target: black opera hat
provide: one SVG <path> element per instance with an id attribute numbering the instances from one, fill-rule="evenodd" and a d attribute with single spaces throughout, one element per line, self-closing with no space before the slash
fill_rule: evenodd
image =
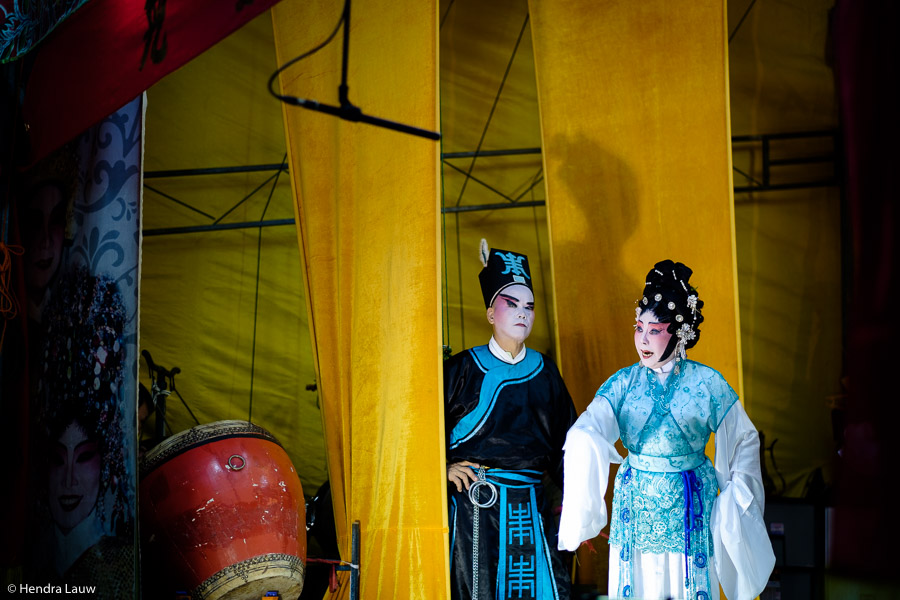
<path id="1" fill-rule="evenodd" d="M 516 252 L 492 248 L 488 249 L 487 240 L 481 239 L 480 257 L 484 267 L 479 274 L 479 278 L 486 309 L 490 307 L 498 294 L 505 288 L 515 284 L 523 285 L 533 291 L 532 281 L 527 256 Z"/>

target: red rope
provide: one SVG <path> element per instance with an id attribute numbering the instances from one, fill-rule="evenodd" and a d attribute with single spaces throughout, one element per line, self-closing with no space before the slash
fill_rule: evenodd
<path id="1" fill-rule="evenodd" d="M 339 585 L 338 579 L 336 573 L 336 567 L 340 565 L 350 564 L 341 560 L 325 559 L 307 557 L 307 563 L 319 563 L 332 565 L 331 566 L 329 577 L 329 591 L 333 594 L 338 589 Z"/>
<path id="2" fill-rule="evenodd" d="M 22 256 L 24 249 L 20 246 L 10 246 L 0 240 L 0 314 L 3 318 L 2 333 L 0 333 L 0 351 L 2 351 L 7 322 L 15 317 L 18 312 L 18 303 L 15 297 L 9 288 L 9 283 L 12 264 L 12 254 Z"/>
<path id="3" fill-rule="evenodd" d="M 312 563 L 321 563 L 328 564 L 337 565 L 348 564 L 343 561 L 331 559 L 307 558 L 307 562 Z"/>

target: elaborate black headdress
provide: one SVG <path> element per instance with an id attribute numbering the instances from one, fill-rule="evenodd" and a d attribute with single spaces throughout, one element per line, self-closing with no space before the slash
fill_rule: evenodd
<path id="1" fill-rule="evenodd" d="M 119 504 L 125 500 L 122 490 L 127 485 L 122 425 L 125 409 L 120 389 L 124 380 L 126 351 L 123 338 L 126 319 L 124 304 L 115 281 L 103 275 L 92 275 L 84 267 L 76 266 L 63 272 L 44 313 L 44 338 L 41 371 L 38 386 L 36 413 L 45 446 L 56 441 L 70 423 L 76 423 L 89 438 L 97 441 L 101 450 L 101 499 L 107 487 L 118 486 L 114 515 L 125 511 Z"/>
<path id="2" fill-rule="evenodd" d="M 638 302 L 635 315 L 639 317 L 645 310 L 652 310 L 660 322 L 669 324 L 666 330 L 673 335 L 663 357 L 668 357 L 677 345 L 679 358 L 686 358 L 685 350 L 693 347 L 699 339 L 700 333 L 699 326 L 704 320 L 701 310 L 704 304 L 699 298 L 697 291 L 689 282 L 693 270 L 682 263 L 665 260 L 659 262 L 648 272 L 642 297 Z"/>
<path id="3" fill-rule="evenodd" d="M 488 250 L 487 241 L 482 238 L 480 248 L 480 257 L 484 267 L 479 274 L 479 278 L 486 309 L 490 307 L 500 291 L 509 286 L 519 284 L 524 285 L 533 291 L 527 256 L 515 252 L 491 248 Z"/>

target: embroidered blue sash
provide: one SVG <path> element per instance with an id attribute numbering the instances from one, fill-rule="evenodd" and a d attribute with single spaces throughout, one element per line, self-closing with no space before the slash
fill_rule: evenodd
<path id="1" fill-rule="evenodd" d="M 632 452 L 629 449 L 628 460 L 630 465 L 638 470 L 660 472 L 681 472 L 691 470 L 696 468 L 703 464 L 706 460 L 705 449 L 702 448 L 697 451 L 690 454 L 679 456 L 658 456 L 644 455 Z"/>
<path id="2" fill-rule="evenodd" d="M 497 487 L 499 497 L 494 509 L 500 511 L 500 543 L 495 597 L 499 599 L 558 599 L 558 593 L 552 571 L 549 549 L 537 500 L 535 486 L 540 483 L 540 472 L 531 470 L 517 470 L 491 469 L 485 473 L 485 479 Z M 484 493 L 481 501 L 486 500 L 490 493 Z"/>

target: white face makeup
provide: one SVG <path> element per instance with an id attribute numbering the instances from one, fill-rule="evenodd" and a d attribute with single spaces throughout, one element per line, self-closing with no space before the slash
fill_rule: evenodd
<path id="1" fill-rule="evenodd" d="M 89 515 L 93 509 L 98 497 L 100 484 L 100 454 L 98 444 L 88 439 L 81 427 L 75 423 L 71 423 L 59 439 L 51 455 L 51 463 L 49 473 L 49 490 L 50 512 L 59 527 L 65 532 L 71 530 Z"/>
<path id="2" fill-rule="evenodd" d="M 648 310 L 643 312 L 636 320 L 634 338 L 635 347 L 642 365 L 649 368 L 659 368 L 674 357 L 674 351 L 668 358 L 664 357 L 665 350 L 673 334 L 667 331 L 668 323 L 660 323 L 653 311 Z"/>
<path id="3" fill-rule="evenodd" d="M 498 295 L 492 306 L 487 312 L 488 321 L 493 325 L 495 340 L 505 349 L 509 350 L 509 346 L 519 347 L 531 333 L 534 321 L 534 297 L 532 292 L 527 286 L 516 284 L 503 289 Z"/>

